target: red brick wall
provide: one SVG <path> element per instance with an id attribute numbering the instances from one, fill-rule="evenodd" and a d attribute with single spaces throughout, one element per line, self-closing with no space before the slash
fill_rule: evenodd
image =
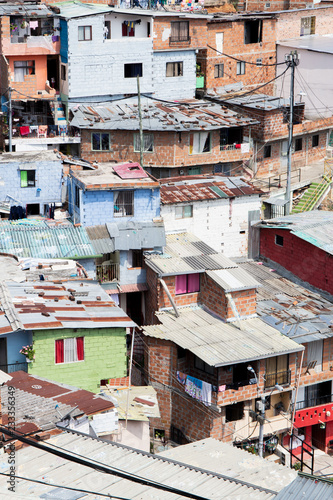
<path id="1" fill-rule="evenodd" d="M 211 132 L 211 152 L 200 154 L 189 154 L 190 135 L 187 131 L 180 134 L 175 132 L 154 132 L 154 152 L 150 153 L 144 153 L 143 158 L 145 167 L 165 167 L 172 168 L 177 167 L 182 169 L 184 166 L 211 165 L 218 163 L 224 163 L 235 162 L 236 165 L 250 158 L 253 153 L 242 153 L 240 149 L 229 151 L 228 150 L 220 151 L 220 134 L 219 129 Z M 134 131 L 115 130 L 110 132 L 110 137 L 111 151 L 96 152 L 91 150 L 91 130 L 82 130 L 81 139 L 81 156 L 91 161 L 105 162 L 110 161 L 122 162 L 131 160 L 135 162 L 140 162 L 140 152 L 134 152 Z M 106 132 L 97 130 L 94 132 Z"/>
<path id="2" fill-rule="evenodd" d="M 145 266 L 146 272 L 146 281 L 148 286 L 148 290 L 145 295 L 145 324 L 148 325 L 155 324 L 160 323 L 155 315 L 155 312 L 159 310 L 159 297 L 161 285 L 160 285 L 157 274 L 148 266 Z"/>
<path id="3" fill-rule="evenodd" d="M 211 47 L 216 48 L 216 33 L 220 32 L 224 32 L 223 49 L 224 53 L 233 57 L 253 63 L 260 57 L 263 64 L 274 64 L 276 60 L 275 39 L 275 19 L 268 19 L 263 21 L 262 43 L 244 44 L 244 20 L 231 22 L 223 21 L 218 22 L 214 21 L 208 23 L 208 43 Z M 227 57 L 219 55 L 216 51 L 208 47 L 205 51 L 200 51 L 197 60 L 200 62 L 205 73 L 205 85 L 206 89 L 211 90 L 237 82 L 242 82 L 244 86 L 254 87 L 272 79 L 275 75 L 275 66 L 264 66 L 260 67 L 247 63 L 244 75 L 237 75 L 237 61 Z M 221 78 L 214 78 L 214 65 L 224 63 L 224 76 Z M 264 88 L 266 93 L 273 94 L 273 84 Z"/>
<path id="4" fill-rule="evenodd" d="M 189 293 L 178 295 L 175 294 L 175 290 L 176 278 L 175 276 L 169 276 L 163 278 L 176 305 L 177 306 L 184 306 L 198 303 L 199 292 L 193 293 Z M 159 302 L 159 308 L 168 308 L 173 307 L 163 287 L 160 285 Z M 200 280 L 202 283 L 202 273 L 200 276 Z"/>
<path id="5" fill-rule="evenodd" d="M 303 280 L 318 288 L 333 294 L 333 257 L 324 251 L 290 233 L 288 230 L 276 229 L 265 229 L 260 229 L 260 255 L 278 263 L 291 272 Z M 275 235 L 279 235 L 283 237 L 283 246 L 280 246 L 275 243 Z"/>
<path id="6" fill-rule="evenodd" d="M 172 48 L 178 49 L 183 48 L 192 48 L 197 49 L 206 47 L 207 43 L 207 19 L 187 19 L 176 16 L 172 18 L 168 17 L 154 17 L 153 50 L 169 50 Z M 170 44 L 169 38 L 171 35 L 171 21 L 189 21 L 189 32 L 190 40 L 182 42 L 171 42 Z"/>
<path id="7" fill-rule="evenodd" d="M 315 16 L 316 18 L 315 34 L 320 35 L 328 34 L 333 32 L 333 6 L 324 7 L 320 6 L 319 7 L 309 8 L 291 12 L 282 12 L 278 14 L 278 20 L 276 28 L 276 40 L 284 40 L 292 38 L 298 38 L 300 35 L 301 18 L 306 17 Z M 291 8 L 296 8 L 297 3 L 291 3 Z"/>

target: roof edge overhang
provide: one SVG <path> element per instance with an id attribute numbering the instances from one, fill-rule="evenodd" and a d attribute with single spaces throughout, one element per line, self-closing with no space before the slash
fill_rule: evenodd
<path id="1" fill-rule="evenodd" d="M 295 353 L 304 351 L 305 347 L 300 345 L 296 350 L 296 348 L 291 350 L 282 351 L 274 353 L 266 354 L 260 356 L 248 358 L 241 359 L 233 361 L 224 362 L 222 363 L 218 363 L 214 365 L 210 365 L 210 366 L 214 366 L 215 368 L 237 364 L 242 363 L 265 359 L 283 355 Z"/>

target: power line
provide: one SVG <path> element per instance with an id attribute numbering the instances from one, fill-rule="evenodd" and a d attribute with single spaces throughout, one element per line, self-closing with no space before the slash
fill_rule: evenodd
<path id="1" fill-rule="evenodd" d="M 286 63 L 284 62 L 279 63 L 265 64 L 261 63 L 261 64 L 256 63 L 243 60 L 222 52 L 213 47 L 209 45 L 206 46 L 219 54 L 234 60 L 238 62 L 243 62 L 247 64 L 252 65 L 264 67 L 270 67 L 274 66 L 275 67 Z"/>

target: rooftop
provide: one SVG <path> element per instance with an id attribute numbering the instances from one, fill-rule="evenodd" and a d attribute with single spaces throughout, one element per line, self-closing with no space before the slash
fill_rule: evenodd
<path id="1" fill-rule="evenodd" d="M 136 326 L 120 307 L 116 306 L 109 296 L 98 284 L 87 281 L 56 282 L 46 281 L 34 281 L 21 283 L 8 282 L 0 284 L 0 310 L 4 312 L 0 316 L 0 335 L 24 329 L 29 330 L 58 329 L 78 327 L 84 329 L 126 327 Z"/>
<path id="2" fill-rule="evenodd" d="M 245 96 L 240 95 L 240 96 L 235 95 L 232 99 L 229 94 L 226 98 L 228 103 L 245 107 L 256 109 L 261 109 L 266 111 L 270 111 L 275 109 L 279 109 L 283 107 L 289 107 L 290 103 L 289 99 L 283 99 L 285 98 L 271 96 L 264 94 L 249 94 Z M 223 97 L 221 97 L 221 101 L 223 101 Z"/>
<path id="3" fill-rule="evenodd" d="M 225 106 L 211 102 L 192 99 L 170 103 L 157 101 L 141 96 L 142 126 L 144 131 L 194 131 L 213 130 L 219 128 L 225 128 L 245 126 L 256 124 L 256 120 L 231 110 Z M 139 130 L 139 113 L 137 99 L 129 98 L 113 103 L 104 103 L 100 105 L 77 105 L 71 109 L 74 116 L 70 124 L 81 129 L 114 130 Z"/>
<path id="4" fill-rule="evenodd" d="M 127 188 L 132 189 L 159 188 L 159 183 L 152 178 L 136 163 L 121 164 L 109 163 L 99 163 L 97 168 L 93 170 L 78 170 L 71 171 L 71 175 L 75 178 L 81 187 L 86 190 L 96 190 L 125 189 Z M 130 165 L 135 169 L 136 174 L 128 175 L 124 175 L 122 167 Z M 126 171 L 130 171 L 130 166 Z"/>
<path id="5" fill-rule="evenodd" d="M 285 272 L 291 278 L 289 279 L 280 274 L 275 268 L 273 269 L 263 263 L 248 261 L 250 262 L 239 263 L 240 268 L 250 274 L 262 285 L 257 292 L 257 313 L 263 321 L 291 339 L 300 344 L 323 339 L 328 338 L 333 336 L 333 304 L 318 293 L 308 289 L 297 283 L 292 281 L 292 277 L 291 273 Z"/>
<path id="6" fill-rule="evenodd" d="M 46 150 L 44 151 L 38 151 L 16 152 L 9 152 L 1 153 L 0 158 L 0 163 L 10 163 L 14 162 L 25 163 L 33 163 L 45 161 L 56 161 L 62 164 L 62 158 L 60 154 L 51 150 Z M 0 6 L 0 12 L 3 7 L 3 3 Z"/>
<path id="7" fill-rule="evenodd" d="M 199 467 L 165 457 L 154 455 L 132 448 L 103 440 L 78 435 L 70 431 L 54 437 L 43 444 L 53 450 L 54 445 L 71 454 L 75 449 L 75 453 L 88 459 L 91 464 L 96 464 L 97 459 L 107 466 L 126 472 L 131 476 L 135 476 L 154 481 L 209 499 L 220 500 L 234 498 L 241 500 L 266 500 L 273 499 L 279 490 L 279 485 L 288 485 L 295 475 L 293 471 L 271 464 L 272 469 L 266 480 L 272 477 L 280 481 L 271 481 L 266 487 L 256 484 L 263 480 L 260 466 L 253 463 L 253 459 L 247 452 L 233 449 L 229 444 L 229 451 L 232 462 L 236 462 L 236 455 L 242 454 L 245 469 L 248 461 L 249 474 L 244 471 L 245 480 L 233 476 L 231 471 L 226 472 L 221 468 L 217 473 L 207 470 L 204 456 Z M 15 494 L 28 496 L 32 494 L 38 497 L 49 494 L 63 498 L 66 490 L 56 489 L 55 485 L 68 486 L 73 488 L 97 492 L 84 495 L 87 500 L 93 499 L 100 493 L 137 500 L 149 497 L 157 497 L 161 500 L 186 499 L 182 495 L 155 489 L 149 486 L 100 472 L 95 468 L 88 468 L 29 446 L 17 451 L 16 456 L 21 476 L 40 480 L 40 468 L 42 463 L 43 475 L 50 485 L 32 483 L 21 480 L 16 481 Z M 0 493 L 8 494 L 7 476 L 0 476 Z M 8 455 L 2 455 L 1 464 L 2 472 L 9 473 Z M 257 478 L 253 476 L 252 467 L 257 470 Z M 199 462 L 199 454 L 195 453 L 196 459 Z M 261 461 L 266 470 L 263 459 L 256 459 Z"/>
<path id="8" fill-rule="evenodd" d="M 151 417 L 160 418 L 159 406 L 155 389 L 151 386 L 132 386 L 130 388 L 122 386 L 118 387 L 108 386 L 102 388 L 102 393 L 109 397 L 114 402 L 118 412 L 118 418 L 139 421 L 148 421 Z M 129 410 L 127 414 L 128 397 L 129 399 Z"/>
<path id="9" fill-rule="evenodd" d="M 284 47 L 291 47 L 297 49 L 301 49 L 316 52 L 326 53 L 329 54 L 333 54 L 333 34 L 326 34 L 324 35 L 308 35 L 297 38 L 279 41 L 277 41 L 277 44 Z"/>
<path id="10" fill-rule="evenodd" d="M 262 194 L 262 191 L 244 180 L 240 177 L 233 177 L 231 178 L 220 175 L 208 175 L 206 176 L 197 176 L 175 177 L 164 179 L 160 179 L 161 186 L 160 190 L 161 200 L 161 204 L 169 204 L 207 200 L 212 200 Z"/>
<path id="11" fill-rule="evenodd" d="M 0 15 L 25 16 L 23 17 L 29 16 L 38 17 L 53 16 L 52 10 L 42 3 L 31 2 L 31 3 L 24 1 L 19 3 L 17 2 L 2 2 L 0 9 Z"/>
<path id="12" fill-rule="evenodd" d="M 304 350 L 305 349 L 258 318 L 243 320 L 238 323 L 239 327 L 232 323 L 224 323 L 222 320 L 201 307 L 186 307 L 179 310 L 179 317 L 177 318 L 173 311 L 155 312 L 157 317 L 161 324 L 143 327 L 143 334 L 150 337 L 171 341 L 182 348 L 190 351 L 209 365 L 216 367 L 251 361 Z"/>
<path id="13" fill-rule="evenodd" d="M 0 222 L 0 252 L 16 255 L 19 259 L 28 257 L 44 259 L 69 258 L 77 259 L 91 257 L 95 257 L 96 253 L 89 239 L 85 228 L 81 227 L 76 227 L 71 223 L 67 221 L 60 223 L 54 221 L 38 219 L 24 219 L 15 221 L 4 221 Z"/>
<path id="14" fill-rule="evenodd" d="M 300 213 L 263 221 L 256 224 L 257 227 L 266 228 L 290 230 L 291 233 L 332 255 L 333 255 L 333 211 L 315 210 L 313 211 Z"/>
<path id="15" fill-rule="evenodd" d="M 114 405 L 109 399 L 85 390 L 52 381 L 36 376 L 29 375 L 22 371 L 18 371 L 11 374 L 11 380 L 1 387 L 1 395 L 2 413 L 5 421 L 8 414 L 8 395 L 8 386 L 15 387 L 16 408 L 15 409 L 15 428 L 23 432 L 28 429 L 33 427 L 37 430 L 47 431 L 55 428 L 57 423 L 70 412 L 72 417 L 95 414 L 113 409 Z"/>
<path id="16" fill-rule="evenodd" d="M 77 1 L 70 1 L 66 2 L 57 2 L 53 7 L 54 15 L 58 15 L 63 18 L 68 19 L 89 16 L 96 14 L 104 14 L 109 13 L 113 10 L 107 5 L 103 5 L 84 3 Z"/>

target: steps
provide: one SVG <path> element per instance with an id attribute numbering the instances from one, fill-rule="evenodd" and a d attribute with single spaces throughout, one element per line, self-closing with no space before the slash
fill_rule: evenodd
<path id="1" fill-rule="evenodd" d="M 59 94 L 56 94 L 55 97 L 54 101 L 51 101 L 50 104 L 51 109 L 54 120 L 54 124 L 59 126 L 62 125 L 66 126 L 66 119 L 63 108 L 61 99 Z"/>
<path id="2" fill-rule="evenodd" d="M 297 205 L 293 208 L 292 213 L 299 213 L 307 211 L 311 211 L 317 207 L 321 200 L 328 190 L 331 183 L 332 183 L 332 179 L 330 176 L 324 175 L 322 179 L 319 183 L 315 182 L 311 183 L 310 187 L 307 189 L 302 197 L 299 201 Z"/>

